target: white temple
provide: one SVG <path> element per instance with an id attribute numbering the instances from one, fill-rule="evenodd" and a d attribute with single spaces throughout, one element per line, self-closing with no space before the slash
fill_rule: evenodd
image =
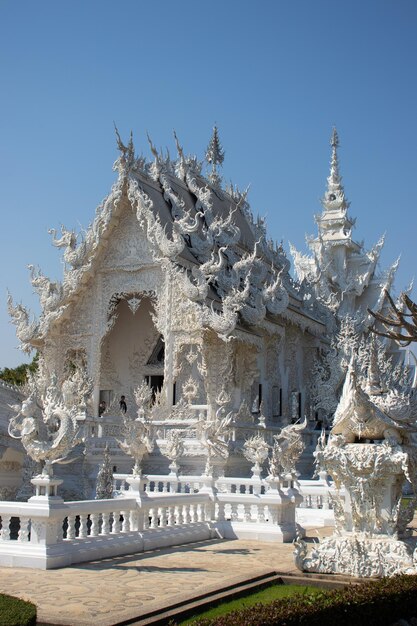
<path id="1" fill-rule="evenodd" d="M 134 462 L 119 446 L 146 395 L 144 382 L 149 390 L 146 430 L 152 443 L 140 453 L 143 472 L 168 474 L 171 462 L 181 467 L 182 474 L 201 474 L 209 461 L 216 476 L 250 476 L 250 459 L 242 453 L 247 438 L 260 435 L 269 444 L 282 427 L 306 418 L 305 449 L 298 468 L 303 476 L 311 476 L 317 419 L 333 413 L 335 404 L 319 405 L 324 382 L 331 387 L 325 368 L 331 342 L 352 317 L 357 333 L 366 333 L 370 323 L 367 307 L 379 312 L 384 304 L 384 289 L 391 286 L 396 264 L 382 277 L 376 270 L 383 239 L 369 252 L 351 238 L 354 220 L 350 218 L 339 171 L 337 131 L 333 131 L 330 172 L 323 201 L 323 212 L 317 219 L 318 237 L 309 241 L 311 258 L 292 250 L 299 282 L 290 277 L 290 264 L 283 249 L 268 237 L 263 220 L 254 219 L 244 192 L 222 186 L 219 170 L 224 158 L 216 128 L 206 154 L 210 172 L 204 177 L 201 162 L 185 154 L 176 137 L 178 156 L 175 161 L 157 152 L 150 141 L 153 161 L 135 155 L 132 137 L 126 147 L 117 134 L 120 155 L 114 165 L 118 178 L 83 236 L 62 227 L 60 236 L 51 230 L 53 245 L 63 250 L 65 269 L 62 283 L 52 282 L 38 269 L 30 265 L 32 285 L 39 295 L 42 313 L 36 321 L 24 307 L 9 298 L 9 309 L 23 351 L 39 350 L 40 366 L 37 384 L 41 396 L 53 387 L 77 397 L 77 422 L 85 427 L 84 450 L 75 452 L 75 463 L 58 468 L 57 474 L 65 478 L 62 493 L 70 498 L 91 497 L 106 444 L 116 472 L 129 472 Z M 339 358 L 340 374 L 331 391 L 337 404 L 347 366 Z M 3 445 L 0 465 L 5 462 L 9 447 Z M 120 410 L 120 397 L 125 396 L 127 414 Z M 218 416 L 229 416 L 221 431 Z M 322 374 L 321 384 L 317 377 L 318 367 Z"/>

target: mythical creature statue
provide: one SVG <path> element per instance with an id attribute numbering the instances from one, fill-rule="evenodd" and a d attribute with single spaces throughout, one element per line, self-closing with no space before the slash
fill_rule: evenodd
<path id="1" fill-rule="evenodd" d="M 52 381 L 39 401 L 34 391 L 23 401 L 21 406 L 16 405 L 12 407 L 18 414 L 10 419 L 8 431 L 11 437 L 21 440 L 28 455 L 35 461 L 41 464 L 43 475 L 53 476 L 53 464 L 69 462 L 66 458 L 74 447 L 83 440 L 84 435 L 77 421 L 78 409 L 77 403 L 69 404 L 61 393 L 56 381 Z M 67 387 L 71 386 L 70 379 L 67 383 Z M 75 392 L 71 394 L 73 399 Z"/>
<path id="2" fill-rule="evenodd" d="M 236 209 L 230 211 L 229 215 L 226 219 L 216 216 L 210 225 L 209 229 L 215 241 L 220 245 L 230 246 L 238 242 L 240 235 L 240 230 L 233 222 L 233 217 Z"/>
<path id="3" fill-rule="evenodd" d="M 186 270 L 178 270 L 177 275 L 181 290 L 188 299 L 194 302 L 199 302 L 204 301 L 207 296 L 209 287 L 208 282 L 198 266 L 193 266 L 191 270 L 191 276 L 189 276 Z"/>
<path id="4" fill-rule="evenodd" d="M 307 425 L 306 418 L 303 423 L 297 424 L 292 424 L 282 428 L 279 434 L 274 436 L 274 443 L 272 449 L 272 454 L 269 466 L 269 473 L 270 477 L 275 479 L 284 477 L 289 475 L 296 476 L 296 465 L 298 460 L 304 449 L 303 439 L 300 432 L 305 429 Z"/>
<path id="5" fill-rule="evenodd" d="M 146 452 L 151 453 L 154 447 L 154 443 L 150 435 L 150 427 L 148 422 L 139 418 L 133 419 L 126 414 L 123 414 L 123 426 L 122 430 L 123 440 L 116 439 L 123 451 L 134 459 L 134 466 L 132 472 L 134 476 L 141 476 L 141 462 Z"/>
<path id="6" fill-rule="evenodd" d="M 341 398 L 334 416 L 332 431 L 333 435 L 343 435 L 345 443 L 354 443 L 356 439 L 381 439 L 393 437 L 396 432 L 400 442 L 404 441 L 405 433 L 416 430 L 416 420 L 417 414 L 411 408 L 417 408 L 417 403 L 415 397 L 406 397 L 394 392 L 385 393 L 381 398 L 376 394 L 371 397 L 358 385 L 353 356 L 346 376 Z M 386 412 L 392 405 L 390 413 Z M 404 404 L 409 410 L 404 410 Z"/>
<path id="7" fill-rule="evenodd" d="M 146 226 L 148 240 L 153 244 L 155 256 L 173 260 L 181 253 L 185 246 L 185 242 L 182 236 L 178 230 L 174 228 L 172 230 L 172 239 L 167 235 L 167 228 L 162 226 L 159 216 L 154 213 L 153 206 L 153 201 L 139 186 L 137 180 L 129 180 L 128 196 L 133 208 L 136 208 L 137 217 L 140 224 Z M 155 252 L 159 249 L 159 253 Z"/>
<path id="8" fill-rule="evenodd" d="M 77 236 L 75 232 L 67 230 L 62 224 L 61 229 L 61 237 L 57 239 L 56 236 L 56 229 L 49 229 L 48 232 L 52 237 L 52 244 L 58 248 L 65 248 L 64 255 L 64 261 L 74 269 L 78 269 L 83 266 L 87 251 L 87 245 L 85 241 L 83 241 L 77 246 Z"/>
<path id="9" fill-rule="evenodd" d="M 43 311 L 47 313 L 55 310 L 62 302 L 64 294 L 62 284 L 58 282 L 53 282 L 41 273 L 40 269 L 36 270 L 33 265 L 27 265 L 31 273 L 31 282 L 36 292 L 38 293 L 41 307 Z"/>
<path id="10" fill-rule="evenodd" d="M 233 418 L 233 411 L 226 413 L 225 406 L 220 406 L 217 410 L 214 419 L 205 419 L 203 416 L 195 425 L 197 431 L 197 435 L 200 441 L 206 450 L 207 460 L 205 470 L 205 475 L 210 476 L 213 472 L 213 460 L 217 458 L 224 461 L 228 458 L 229 452 L 229 448 L 227 439 Z"/>
<path id="11" fill-rule="evenodd" d="M 274 315 L 277 315 L 281 313 L 287 308 L 289 301 L 289 295 L 283 284 L 283 270 L 275 272 L 275 279 L 269 284 L 264 287 L 262 292 L 263 300 L 268 311 Z"/>

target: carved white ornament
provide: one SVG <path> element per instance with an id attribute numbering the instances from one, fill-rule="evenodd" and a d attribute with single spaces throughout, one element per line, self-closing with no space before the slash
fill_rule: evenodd
<path id="1" fill-rule="evenodd" d="M 399 537 L 399 532 L 404 533 L 407 520 L 412 519 L 408 512 L 400 514 L 403 482 L 407 479 L 416 490 L 416 471 L 417 449 L 410 435 L 416 429 L 416 413 L 400 411 L 396 414 L 394 402 L 385 403 L 385 407 L 390 406 L 390 412 L 381 411 L 378 405 L 385 394 L 380 390 L 379 394 L 370 395 L 358 384 L 354 359 L 352 355 L 329 441 L 326 445 L 323 435 L 319 440 L 315 455 L 318 468 L 333 477 L 337 491 L 344 487 L 346 494 L 345 508 L 338 493 L 332 497 L 335 517 L 335 535 L 325 539 L 307 556 L 307 545 L 300 539 L 296 543 L 295 560 L 298 567 L 304 571 L 350 574 L 358 577 L 391 576 L 398 573 L 417 573 L 417 564 L 411 545 Z M 404 396 L 397 396 L 398 403 L 404 406 Z"/>

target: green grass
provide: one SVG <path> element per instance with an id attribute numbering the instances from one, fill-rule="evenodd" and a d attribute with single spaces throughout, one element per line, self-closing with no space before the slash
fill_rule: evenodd
<path id="1" fill-rule="evenodd" d="M 258 603 L 267 604 L 276 600 L 297 594 L 306 595 L 322 592 L 321 588 L 308 586 L 295 585 L 277 584 L 266 588 L 247 596 L 243 596 L 239 598 L 221 603 L 216 606 L 201 613 L 196 614 L 192 617 L 177 623 L 181 626 L 187 626 L 192 624 L 198 618 L 215 618 L 225 614 L 236 610 L 253 606 Z"/>
<path id="2" fill-rule="evenodd" d="M 34 626 L 36 623 L 36 606 L 33 604 L 17 598 L 6 595 L 0 594 L 0 626 Z"/>

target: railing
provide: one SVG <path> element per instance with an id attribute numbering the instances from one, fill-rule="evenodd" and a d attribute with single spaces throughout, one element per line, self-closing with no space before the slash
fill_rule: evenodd
<path id="1" fill-rule="evenodd" d="M 212 518 L 212 505 L 208 494 L 156 494 L 147 494 L 139 501 L 134 498 L 73 502 L 53 502 L 53 507 L 48 504 L 57 498 L 44 498 L 44 502 L 30 502 L 18 504 L 10 502 L 0 502 L 0 565 L 45 568 L 62 567 L 74 563 L 150 549 L 158 547 L 212 538 L 214 532 L 209 523 Z"/>
<path id="2" fill-rule="evenodd" d="M 253 494 L 257 495 L 261 494 L 265 494 L 268 488 L 268 483 L 264 479 L 242 478 L 236 478 L 222 477 L 217 479 L 215 484 L 218 492 L 232 494 Z"/>
<path id="3" fill-rule="evenodd" d="M 204 481 L 201 476 L 194 476 L 156 475 L 148 474 L 143 476 L 142 482 L 144 491 L 148 493 L 158 492 L 161 493 L 180 493 L 185 494 L 192 493 L 196 493 L 204 486 Z M 113 476 L 113 486 L 115 494 L 121 494 L 128 490 L 127 478 L 131 475 L 128 474 L 116 473 Z"/>
<path id="4" fill-rule="evenodd" d="M 329 510 L 333 509 L 333 499 L 336 495 L 344 501 L 345 497 L 345 492 L 343 488 L 341 488 L 338 493 L 333 483 L 326 477 L 320 477 L 319 479 L 313 480 L 299 480 L 300 492 L 303 497 L 303 501 L 300 505 L 300 508 L 311 509 L 325 509 Z"/>
<path id="5" fill-rule="evenodd" d="M 142 477 L 143 490 L 149 493 L 197 493 L 205 484 L 204 477 L 196 475 L 169 475 L 147 474 Z M 320 509 L 332 509 L 332 502 L 331 495 L 335 494 L 335 489 L 333 483 L 324 477 L 314 480 L 298 480 L 300 494 L 303 496 L 303 501 L 299 504 L 299 508 Z M 264 479 L 225 477 L 220 477 L 214 481 L 214 487 L 218 493 L 223 493 L 247 495 L 252 494 L 265 494 L 268 490 L 268 481 Z M 114 494 L 119 495 L 128 491 L 127 480 L 130 474 L 114 473 L 113 479 Z M 340 490 L 340 495 L 344 499 L 344 491 Z M 284 481 L 284 486 L 288 486 Z"/>
<path id="6" fill-rule="evenodd" d="M 287 541 L 294 539 L 296 533 L 295 506 L 302 499 L 292 484 L 287 489 L 278 481 L 273 483 L 249 479 L 222 478 L 215 481 L 210 477 L 176 477 L 153 475 L 137 478 L 115 475 L 120 487 L 130 485 L 129 491 L 120 489 L 119 496 L 113 499 L 75 502 L 65 502 L 53 494 L 54 488 L 37 487 L 37 495 L 26 503 L 0 502 L 0 566 L 15 566 L 47 569 L 95 559 L 218 537 L 237 537 L 253 539 Z M 32 480 L 43 483 L 48 480 L 36 478 Z M 49 481 L 48 485 L 57 484 L 61 481 Z"/>
<path id="7" fill-rule="evenodd" d="M 196 493 L 204 486 L 205 482 L 204 477 L 197 475 L 157 475 L 147 474 L 143 476 L 144 491 L 149 492 L 172 493 Z M 221 493 L 254 494 L 264 494 L 268 487 L 267 481 L 263 479 L 222 477 L 215 480 L 214 485 L 217 491 Z M 113 476 L 113 486 L 115 494 L 121 494 L 128 490 L 127 478 L 130 474 L 115 473 Z"/>

